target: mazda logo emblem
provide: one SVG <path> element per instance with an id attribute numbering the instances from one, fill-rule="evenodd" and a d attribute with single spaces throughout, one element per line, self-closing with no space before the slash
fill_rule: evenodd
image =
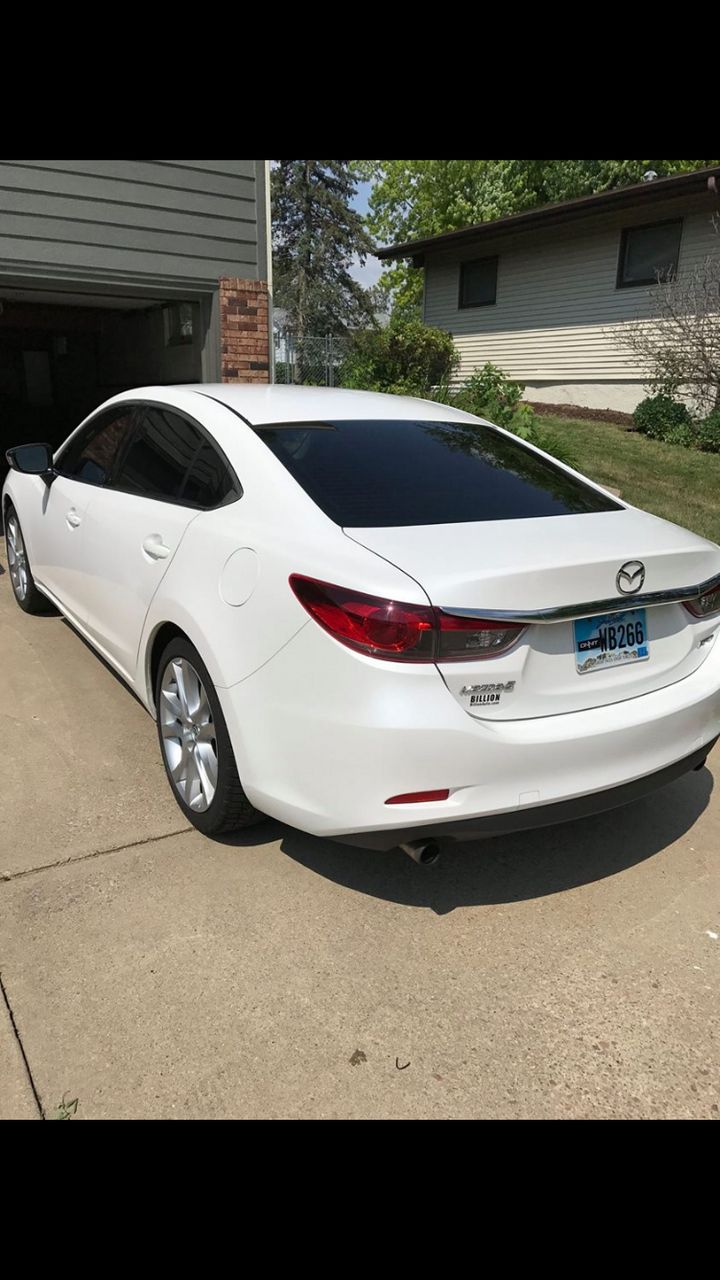
<path id="1" fill-rule="evenodd" d="M 645 580 L 645 567 L 642 562 L 636 560 L 624 563 L 620 568 L 616 577 L 616 584 L 618 591 L 624 594 L 635 594 L 641 590 Z"/>

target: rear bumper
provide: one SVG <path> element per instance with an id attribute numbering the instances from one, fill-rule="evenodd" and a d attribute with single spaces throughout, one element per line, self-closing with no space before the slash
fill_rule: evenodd
<path id="1" fill-rule="evenodd" d="M 664 689 L 593 709 L 526 720 L 478 720 L 459 706 L 434 666 L 384 663 L 349 651 L 309 622 L 277 655 L 244 681 L 228 689 L 218 689 L 243 785 L 258 810 L 311 834 L 389 849 L 409 833 L 493 832 L 528 828 L 604 808 L 610 792 L 622 793 L 609 803 L 624 803 L 625 788 L 638 783 L 636 795 L 661 784 L 666 770 L 691 768 L 720 734 L 720 643 L 716 642 L 698 670 Z M 444 788 L 451 790 L 447 801 L 386 805 L 390 796 Z"/>
<path id="2" fill-rule="evenodd" d="M 337 836 L 340 843 L 376 850 L 386 851 L 400 844 L 427 838 L 466 841 L 513 833 L 567 822 L 616 808 L 647 795 L 689 772 L 701 768 L 718 737 L 683 759 L 655 772 L 619 786 L 552 804 L 486 816 L 479 816 L 452 822 Z"/>

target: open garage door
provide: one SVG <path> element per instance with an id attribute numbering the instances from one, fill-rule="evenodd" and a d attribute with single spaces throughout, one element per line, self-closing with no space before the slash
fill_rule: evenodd
<path id="1" fill-rule="evenodd" d="M 0 485 L 6 473 L 5 449 L 24 441 L 45 440 L 57 446 L 81 420 L 106 398 L 134 386 L 199 382 L 203 380 L 203 353 L 207 346 L 211 307 L 209 298 L 148 298 L 136 294 L 80 293 L 39 288 L 37 280 L 29 287 L 0 280 Z"/>

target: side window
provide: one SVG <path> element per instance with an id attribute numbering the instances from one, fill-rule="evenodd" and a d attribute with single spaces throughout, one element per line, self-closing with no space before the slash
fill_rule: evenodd
<path id="1" fill-rule="evenodd" d="M 655 224 L 628 228 L 622 231 L 617 283 L 617 288 L 652 285 L 671 278 L 677 273 L 683 220 L 678 219 Z"/>
<path id="2" fill-rule="evenodd" d="M 233 478 L 224 460 L 207 439 L 202 445 L 189 471 L 181 497 L 183 501 L 205 508 L 212 508 L 233 497 L 236 491 Z"/>
<path id="3" fill-rule="evenodd" d="M 140 411 L 136 432 L 115 477 L 115 487 L 138 494 L 168 500 L 179 500 L 187 473 L 204 439 L 194 426 L 184 418 L 166 409 L 149 407 Z"/>
<path id="4" fill-rule="evenodd" d="M 58 458 L 57 469 L 61 475 L 94 485 L 102 486 L 107 483 L 117 455 L 130 436 L 134 419 L 135 406 L 125 406 L 107 410 L 100 414 L 79 433 L 74 437 Z"/>
<path id="5" fill-rule="evenodd" d="M 460 264 L 460 276 L 459 309 L 496 304 L 498 256 L 469 261 L 465 261 Z"/>
<path id="6" fill-rule="evenodd" d="M 234 491 L 233 480 L 224 461 L 204 435 L 187 419 L 165 408 L 149 406 L 139 410 L 136 431 L 114 477 L 113 486 L 122 490 L 157 499 L 182 502 L 201 507 L 216 506 Z"/>

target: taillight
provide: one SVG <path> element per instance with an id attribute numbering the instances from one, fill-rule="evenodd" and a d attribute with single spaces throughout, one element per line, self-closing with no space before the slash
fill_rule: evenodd
<path id="1" fill-rule="evenodd" d="M 305 609 L 325 630 L 347 646 L 374 657 L 400 661 L 425 662 L 457 661 L 495 656 L 507 650 L 524 630 L 524 626 L 481 619 L 458 618 L 428 606 L 420 606 L 373 596 L 293 573 L 289 580 L 292 590 Z"/>
<path id="2" fill-rule="evenodd" d="M 686 609 L 694 616 L 698 618 L 704 618 L 720 612 L 720 578 L 711 583 L 706 593 L 694 600 L 684 602 Z"/>
<path id="3" fill-rule="evenodd" d="M 437 614 L 439 621 L 439 640 L 437 661 L 455 661 L 496 656 L 505 651 L 513 645 L 525 629 L 523 625 L 513 624 L 487 619 L 462 618 L 450 615 L 438 610 Z"/>
<path id="4" fill-rule="evenodd" d="M 434 661 L 434 611 L 430 608 L 379 598 L 299 575 L 290 575 L 290 584 L 299 601 L 317 622 L 334 637 L 350 647 L 372 656 L 405 661 Z"/>

